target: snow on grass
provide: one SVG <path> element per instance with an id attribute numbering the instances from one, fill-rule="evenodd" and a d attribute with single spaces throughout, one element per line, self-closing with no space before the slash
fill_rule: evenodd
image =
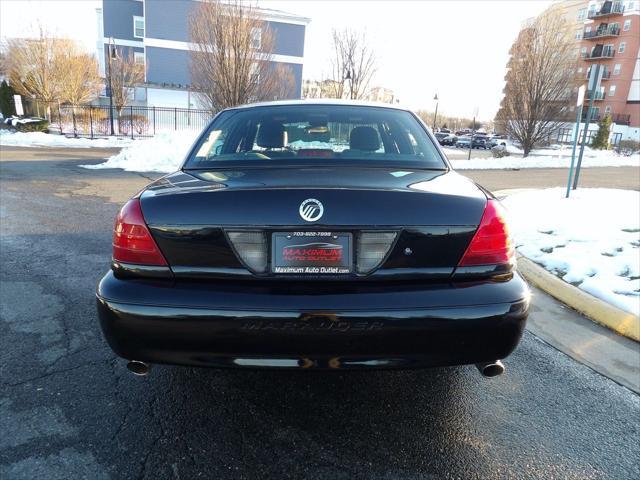
<path id="1" fill-rule="evenodd" d="M 572 192 L 569 199 L 565 199 L 565 189 L 560 188 L 521 192 L 508 196 L 503 202 L 508 209 L 510 223 L 519 253 L 540 264 L 546 269 L 583 290 L 611 304 L 640 316 L 640 192 L 626 190 L 604 189 L 579 189 Z"/>
<path id="2" fill-rule="evenodd" d="M 50 134 L 39 132 L 14 132 L 7 130 L 0 130 L 0 145 L 5 146 L 44 147 L 59 147 L 86 148 L 95 147 L 100 148 L 121 147 L 129 145 L 133 142 L 130 138 L 121 138 L 113 137 L 96 139 L 84 138 L 68 138 L 64 135 Z"/>
<path id="3" fill-rule="evenodd" d="M 199 132 L 189 131 L 174 131 L 172 132 L 160 133 L 151 138 L 136 140 L 103 163 L 95 165 L 82 165 L 82 167 L 92 169 L 119 168 L 129 171 L 156 172 L 167 173 L 176 171 L 181 164 Z"/>
<path id="4" fill-rule="evenodd" d="M 513 156 L 498 158 L 489 157 L 487 158 L 472 158 L 469 160 L 451 160 L 450 162 L 456 170 L 467 170 L 472 169 L 476 170 L 493 169 L 519 169 L 542 168 L 569 168 L 571 160 L 571 151 L 562 151 L 562 155 L 558 154 L 553 155 L 531 156 L 524 158 Z M 597 151 L 593 150 L 583 155 L 582 167 L 586 168 L 601 167 L 640 166 L 640 154 L 636 154 L 629 156 L 620 155 L 612 151 Z"/>

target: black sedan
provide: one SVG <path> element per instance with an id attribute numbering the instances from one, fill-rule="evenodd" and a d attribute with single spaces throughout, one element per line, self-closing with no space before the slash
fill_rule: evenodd
<path id="1" fill-rule="evenodd" d="M 501 362 L 519 343 L 529 309 L 529 289 L 515 269 L 514 249 L 500 203 L 485 190 L 454 171 L 423 123 L 413 113 L 399 108 L 345 103 L 304 102 L 261 103 L 225 110 L 218 114 L 197 140 L 179 170 L 152 183 L 123 206 L 114 225 L 112 268 L 98 284 L 97 305 L 102 329 L 111 348 L 126 360 L 133 373 L 146 374 L 151 363 L 247 368 L 395 368 L 475 364 L 486 377 L 503 373 Z"/>

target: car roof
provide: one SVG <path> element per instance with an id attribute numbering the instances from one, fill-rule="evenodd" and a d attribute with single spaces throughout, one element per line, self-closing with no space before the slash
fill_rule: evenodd
<path id="1" fill-rule="evenodd" d="M 398 105 L 378 102 L 373 102 L 354 100 L 332 99 L 305 99 L 301 100 L 283 100 L 263 102 L 252 103 L 229 108 L 225 110 L 231 110 L 257 108 L 275 106 L 289 106 L 304 105 L 308 106 L 315 105 L 324 105 L 372 107 L 391 109 L 396 110 L 409 111 L 409 109 Z"/>

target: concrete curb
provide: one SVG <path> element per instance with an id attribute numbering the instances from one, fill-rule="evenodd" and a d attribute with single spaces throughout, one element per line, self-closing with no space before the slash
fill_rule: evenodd
<path id="1" fill-rule="evenodd" d="M 564 281 L 525 257 L 517 256 L 518 271 L 530 282 L 539 288 L 580 313 L 622 335 L 640 343 L 640 318 L 630 313 L 613 306 L 595 297 Z"/>

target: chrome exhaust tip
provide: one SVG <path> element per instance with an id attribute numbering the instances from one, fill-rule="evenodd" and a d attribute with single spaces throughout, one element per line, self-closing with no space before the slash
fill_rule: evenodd
<path id="1" fill-rule="evenodd" d="M 497 360 L 492 362 L 480 363 L 475 364 L 476 367 L 481 374 L 485 377 L 489 378 L 498 376 L 504 373 L 505 369 L 504 364 L 499 360 Z"/>
<path id="2" fill-rule="evenodd" d="M 150 365 L 146 363 L 141 361 L 132 360 L 127 363 L 127 367 L 129 371 L 131 371 L 134 375 L 139 376 L 144 376 L 148 375 L 150 369 Z"/>

